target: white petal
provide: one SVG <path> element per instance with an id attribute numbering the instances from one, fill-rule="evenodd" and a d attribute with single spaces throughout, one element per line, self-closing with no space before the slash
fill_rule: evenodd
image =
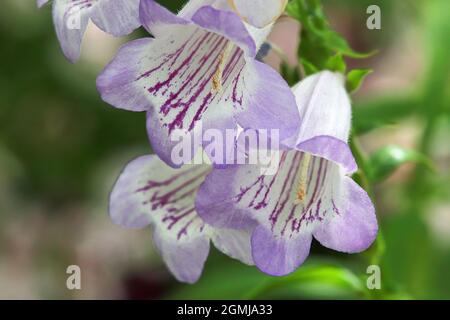
<path id="1" fill-rule="evenodd" d="M 342 75 L 328 71 L 322 71 L 322 72 L 309 76 L 292 88 L 295 96 L 302 121 L 301 129 L 297 139 L 297 143 L 319 136 L 331 136 L 342 141 L 347 142 L 350 130 L 351 122 L 351 109 L 350 100 L 344 86 L 344 80 Z"/>
<path id="2" fill-rule="evenodd" d="M 211 230 L 211 238 L 215 246 L 221 251 L 227 255 L 244 263 L 249 265 L 253 265 L 253 262 L 251 250 L 251 245 L 250 238 L 251 232 L 242 230 L 222 229 L 216 229 L 209 227 Z"/>
<path id="3" fill-rule="evenodd" d="M 99 28 L 108 33 L 117 37 L 127 35 L 140 26 L 139 15 L 139 6 L 140 0 L 102 0 L 98 1 L 94 11 L 92 13 L 91 19 Z"/>
<path id="4" fill-rule="evenodd" d="M 260 28 L 264 27 L 272 23 L 283 13 L 288 1 L 286 0 L 228 0 L 230 5 L 245 21 L 254 26 Z"/>
<path id="5" fill-rule="evenodd" d="M 65 55 L 71 62 L 75 62 L 79 59 L 81 48 L 81 43 L 91 14 L 96 2 L 92 0 L 73 2 L 65 0 L 53 1 L 53 18 L 58 39 Z"/>

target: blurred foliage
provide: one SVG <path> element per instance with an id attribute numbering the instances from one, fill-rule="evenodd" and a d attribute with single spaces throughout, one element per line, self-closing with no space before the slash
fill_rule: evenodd
<path id="1" fill-rule="evenodd" d="M 347 90 L 350 94 L 358 90 L 361 86 L 366 76 L 367 76 L 374 71 L 370 69 L 353 69 L 347 74 L 346 85 Z"/>
<path id="2" fill-rule="evenodd" d="M 304 298 L 308 299 L 353 298 L 367 298 L 370 294 L 366 287 L 364 280 L 345 267 L 317 257 L 308 259 L 306 263 L 294 273 L 284 277 L 271 277 L 262 273 L 253 267 L 246 266 L 241 263 L 226 258 L 226 261 L 222 260 L 223 255 L 215 251 L 207 264 L 208 267 L 197 284 L 189 286 L 184 286 L 173 293 L 169 298 L 180 299 L 187 297 L 194 299 L 285 299 Z"/>
<path id="3" fill-rule="evenodd" d="M 397 169 L 402 165 L 406 163 L 412 163 L 424 165 L 431 170 L 434 170 L 434 167 L 430 159 L 429 159 L 422 154 L 414 150 L 409 150 L 393 145 L 388 145 L 374 152 L 370 157 L 368 166 L 369 170 L 368 174 L 370 181 L 376 183 L 384 180 L 388 177 Z"/>
<path id="4" fill-rule="evenodd" d="M 354 107 L 352 144 L 360 169 L 354 177 L 375 199 L 393 193 L 396 199 L 391 206 L 385 206 L 377 201 L 381 233 L 375 244 L 365 253 L 350 256 L 313 245 L 312 253 L 306 264 L 289 276 L 278 278 L 265 275 L 256 269 L 232 260 L 215 251 L 207 263 L 203 277 L 195 285 L 173 284 L 169 298 L 222 298 L 227 299 L 244 298 L 369 298 L 382 299 L 405 298 L 450 298 L 450 279 L 447 275 L 450 264 L 450 247 L 437 241 L 427 221 L 434 202 L 450 204 L 450 175 L 447 158 L 445 172 L 436 163 L 435 150 L 448 143 L 448 136 L 437 141 L 438 132 L 450 129 L 450 43 L 448 39 L 450 32 L 450 0 L 411 0 L 403 1 L 381 0 L 322 0 L 323 8 L 318 0 L 291 0 L 287 12 L 302 23 L 299 59 L 303 70 L 289 68 L 285 62 L 280 70 L 290 84 L 298 82 L 301 72 L 308 74 L 327 68 L 347 73 L 348 91 L 358 90 L 367 71 L 364 66 L 355 68 L 354 58 L 365 57 L 376 48 L 389 48 L 395 44 L 402 28 L 414 25 L 422 32 L 416 36 L 424 51 L 426 66 L 413 90 L 376 96 L 370 99 L 357 96 Z M 92 188 L 92 177 L 110 158 L 132 148 L 150 152 L 145 130 L 145 115 L 115 109 L 102 102 L 95 88 L 95 77 L 103 66 L 83 60 L 71 66 L 62 55 L 55 38 L 49 7 L 37 11 L 32 0 L 4 0 L 0 13 L 0 145 L 0 174 L 15 172 L 7 183 L 25 201 L 34 200 L 43 202 L 50 207 L 87 201 Z M 373 134 L 379 129 L 396 127 L 412 118 L 424 128 L 416 144 L 417 150 L 389 146 L 376 151 L 368 157 L 356 140 L 361 135 Z M 353 18 L 358 41 L 346 41 L 328 20 L 327 13 L 337 10 Z M 365 30 L 365 9 L 372 4 L 380 5 L 382 12 L 382 31 Z M 365 283 L 367 278 L 366 269 L 369 264 L 380 264 L 382 274 L 382 291 L 367 290 Z M 403 180 L 388 184 L 385 180 L 404 163 L 427 164 L 413 166 L 413 171 Z M 176 13 L 185 1 L 158 1 Z M 369 60 L 372 67 L 384 52 L 380 49 L 380 53 Z M 439 174 L 427 168 L 432 160 Z M 45 259 L 68 259 L 51 255 Z M 145 34 L 141 29 L 134 36 Z M 0 225 L 3 218 L 0 211 Z"/>
<path id="5" fill-rule="evenodd" d="M 346 70 L 346 63 L 343 57 L 358 58 L 367 58 L 376 52 L 364 53 L 357 52 L 351 48 L 346 40 L 340 34 L 333 30 L 323 10 L 321 0 L 291 0 L 286 9 L 287 14 L 297 20 L 301 25 L 299 38 L 301 39 L 298 49 L 299 62 L 303 70 L 304 76 L 311 74 L 319 70 L 327 69 L 345 74 Z M 363 77 L 359 77 L 358 85 Z M 353 84 L 356 81 L 352 79 Z"/>
<path id="6" fill-rule="evenodd" d="M 49 198 L 53 201 L 60 202 L 85 197 L 93 167 L 100 166 L 101 161 L 131 144 L 146 145 L 145 118 L 142 114 L 121 111 L 108 106 L 100 100 L 95 84 L 96 74 L 101 70 L 101 66 L 87 64 L 82 62 L 76 65 L 70 65 L 64 58 L 56 41 L 51 20 L 51 12 L 48 7 L 38 11 L 33 6 L 25 5 L 23 0 L 19 1 L 3 1 L 0 13 L 0 41 L 4 44 L 0 52 L 1 69 L 0 80 L 0 142 L 18 158 L 24 170 L 24 180 L 18 182 L 17 187 L 30 197 Z"/>

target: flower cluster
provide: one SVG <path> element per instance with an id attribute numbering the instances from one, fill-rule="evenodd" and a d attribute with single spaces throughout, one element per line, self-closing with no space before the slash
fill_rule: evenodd
<path id="1" fill-rule="evenodd" d="M 53 16 L 58 38 L 65 54 L 73 62 L 79 57 L 82 36 L 90 19 L 102 30 L 116 36 L 127 34 L 141 25 L 153 36 L 132 41 L 123 46 L 97 79 L 97 87 L 103 100 L 117 108 L 146 112 L 148 136 L 155 154 L 139 157 L 128 164 L 119 177 L 110 196 L 110 216 L 115 223 L 130 228 L 152 227 L 155 243 L 168 267 L 178 280 L 190 283 L 198 281 L 209 252 L 210 240 L 221 252 L 272 275 L 286 275 L 299 267 L 308 256 L 313 237 L 326 247 L 343 252 L 351 253 L 363 251 L 371 245 L 377 235 L 377 222 L 373 205 L 366 192 L 349 177 L 358 168 L 347 142 L 351 125 L 351 106 L 342 74 L 323 71 L 307 77 L 291 88 L 275 70 L 255 58 L 276 20 L 284 11 L 287 0 L 190 0 L 177 15 L 151 0 L 53 0 Z M 186 135 L 213 128 L 223 133 L 227 130 L 261 132 L 274 129 L 278 130 L 276 155 L 280 157 L 276 171 L 267 174 L 260 164 L 224 164 L 204 142 L 199 143 L 200 151 L 194 146 L 191 155 L 200 154 L 212 160 L 209 164 L 191 164 L 191 156 L 183 163 L 173 162 L 174 136 L 181 132 Z M 237 135 L 232 147 L 238 149 L 242 142 Z M 77 14 L 79 26 L 70 25 Z M 38 1 L 39 7 L 48 1 Z"/>

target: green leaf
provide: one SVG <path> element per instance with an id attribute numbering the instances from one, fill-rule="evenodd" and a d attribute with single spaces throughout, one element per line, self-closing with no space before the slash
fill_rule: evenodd
<path id="1" fill-rule="evenodd" d="M 311 25 L 312 28 L 310 30 L 315 36 L 323 45 L 325 48 L 329 49 L 334 52 L 339 53 L 345 56 L 352 58 L 359 59 L 364 59 L 373 55 L 378 51 L 373 51 L 366 53 L 361 53 L 356 51 L 351 48 L 346 40 L 338 33 L 330 29 L 327 22 L 326 28 L 321 30 L 316 28 Z"/>
<path id="2" fill-rule="evenodd" d="M 332 29 L 323 11 L 320 1 L 314 0 L 293 0 L 288 5 L 286 10 L 287 14 L 300 22 L 302 26 L 301 31 L 301 42 L 298 51 L 299 58 L 304 59 L 319 68 L 319 70 L 326 69 L 328 61 L 331 56 L 338 55 L 354 58 L 366 58 L 374 54 L 374 52 L 366 53 L 361 53 L 354 51 L 343 37 Z M 339 67 L 342 71 L 342 64 L 336 65 L 334 63 L 333 68 Z"/>
<path id="3" fill-rule="evenodd" d="M 353 134 L 358 135 L 363 134 L 380 127 L 388 125 L 394 125 L 404 119 L 413 115 L 422 105 L 420 98 L 413 95 L 409 95 L 405 96 L 398 96 L 384 97 L 380 99 L 373 100 L 356 105 L 353 109 Z"/>
<path id="4" fill-rule="evenodd" d="M 276 278 L 269 282 L 264 283 L 254 289 L 255 290 L 246 297 L 256 299 L 299 298 L 303 297 L 322 299 L 331 298 L 360 298 L 366 296 L 367 293 L 364 285 L 359 277 L 354 274 L 351 270 L 340 266 L 326 265 L 314 263 L 301 266 L 296 272 L 284 277 Z"/>
<path id="5" fill-rule="evenodd" d="M 342 54 L 339 53 L 335 55 L 331 57 L 330 57 L 326 63 L 326 68 L 329 70 L 342 73 L 343 74 L 345 74 L 346 70 L 346 64 L 343 58 Z"/>
<path id="6" fill-rule="evenodd" d="M 384 180 L 403 164 L 410 163 L 421 164 L 434 171 L 434 167 L 430 159 L 418 152 L 414 150 L 405 149 L 399 146 L 392 145 L 381 148 L 371 155 L 369 159 L 369 169 L 370 167 L 369 177 L 372 182 L 378 182 Z"/>
<path id="7" fill-rule="evenodd" d="M 319 70 L 315 65 L 306 59 L 304 58 L 300 58 L 300 62 L 303 66 L 303 68 L 305 72 L 306 75 L 310 75 L 318 72 Z"/>
<path id="8" fill-rule="evenodd" d="M 347 78 L 346 83 L 347 91 L 351 93 L 357 91 L 360 87 L 366 76 L 373 72 L 373 70 L 369 69 L 353 69 L 347 74 Z"/>

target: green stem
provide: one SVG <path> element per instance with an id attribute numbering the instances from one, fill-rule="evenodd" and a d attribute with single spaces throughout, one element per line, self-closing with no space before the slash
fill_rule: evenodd
<path id="1" fill-rule="evenodd" d="M 370 178 L 370 168 L 367 159 L 367 157 L 361 148 L 358 141 L 357 141 L 355 136 L 352 134 L 349 140 L 349 144 L 354 156 L 359 168 L 355 174 L 356 178 L 363 189 L 365 189 L 369 195 L 373 200 L 373 194 L 371 186 L 369 176 Z"/>
<path id="2" fill-rule="evenodd" d="M 360 146 L 355 136 L 352 134 L 350 137 L 349 144 L 351 148 L 354 155 L 356 161 L 359 167 L 358 171 L 355 173 L 355 177 L 358 181 L 362 188 L 367 192 L 370 197 L 374 200 L 374 196 L 371 185 L 370 180 L 370 165 L 364 152 Z M 367 253 L 366 258 L 368 263 L 374 265 L 379 265 L 385 250 L 385 242 L 383 234 L 379 228 L 378 236 L 374 244 L 371 248 Z"/>

